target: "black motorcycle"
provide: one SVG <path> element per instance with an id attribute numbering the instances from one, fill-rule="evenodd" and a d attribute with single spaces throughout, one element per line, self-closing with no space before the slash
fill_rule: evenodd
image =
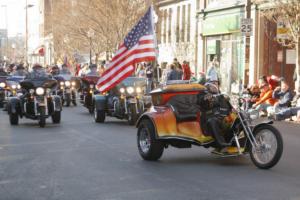
<path id="1" fill-rule="evenodd" d="M 100 77 L 98 76 L 88 75 L 81 78 L 81 89 L 80 102 L 88 109 L 89 113 L 93 114 L 94 112 L 94 106 L 95 102 L 94 97 L 100 92 L 96 89 L 96 85 Z"/>
<path id="2" fill-rule="evenodd" d="M 60 97 L 56 95 L 52 95 L 53 91 L 57 85 L 57 81 L 51 78 L 47 77 L 41 77 L 43 78 L 31 79 L 26 79 L 20 83 L 22 90 L 23 88 L 24 94 L 21 96 L 16 96 L 9 99 L 7 107 L 10 121 L 11 125 L 18 125 L 19 121 L 19 117 L 21 118 L 25 117 L 34 120 L 38 120 L 40 127 L 45 127 L 46 123 L 46 119 L 51 116 L 53 123 L 60 123 L 61 119 L 61 114 L 62 106 Z"/>
<path id="3" fill-rule="evenodd" d="M 100 94 L 95 96 L 95 103 L 94 114 L 95 122 L 104 122 L 106 115 L 120 119 L 127 119 L 130 125 L 134 125 L 137 120 L 141 114 L 145 111 L 146 107 L 144 106 L 146 105 L 144 95 L 146 87 L 146 78 L 129 77 L 120 84 L 111 90 L 106 94 Z"/>
<path id="4" fill-rule="evenodd" d="M 3 108 L 6 103 L 7 89 L 7 84 L 6 79 L 7 81 L 7 76 L 0 76 L 0 108 Z"/>
<path id="5" fill-rule="evenodd" d="M 75 77 L 73 77 L 69 75 L 58 75 L 53 77 L 58 81 L 58 87 L 55 94 L 60 96 L 62 100 L 62 104 L 67 106 L 68 108 L 71 104 L 72 103 L 75 107 L 77 104 L 76 100 L 77 96 L 77 89 L 79 88 L 80 84 L 80 80 L 79 80 Z"/>

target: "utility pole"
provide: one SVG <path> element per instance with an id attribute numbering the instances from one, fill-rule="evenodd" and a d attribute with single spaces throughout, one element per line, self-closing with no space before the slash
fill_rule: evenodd
<path id="1" fill-rule="evenodd" d="M 246 69 L 246 66 L 248 66 L 248 70 L 250 70 L 250 40 L 250 36 L 246 36 L 245 41 L 245 67 Z M 251 19 L 251 0 L 247 0 L 246 5 L 246 17 L 247 19 Z M 246 70 L 243 71 L 245 71 L 244 74 L 244 85 L 247 85 L 249 83 L 249 77 L 247 77 L 247 75 Z M 254 67 L 256 66 L 251 66 Z M 247 79 L 248 81 L 246 81 Z"/>

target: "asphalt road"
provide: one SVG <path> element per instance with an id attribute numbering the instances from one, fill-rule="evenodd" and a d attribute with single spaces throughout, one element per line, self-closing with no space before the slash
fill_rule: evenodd
<path id="1" fill-rule="evenodd" d="M 282 132 L 284 140 L 284 154 L 279 164 L 270 170 L 260 170 L 253 165 L 248 157 L 230 158 L 219 158 L 210 154 L 207 149 L 196 147 L 189 149 L 182 149 L 168 148 L 159 162 L 148 162 L 141 159 L 138 153 L 136 143 L 136 129 L 127 125 L 126 121 L 122 121 L 109 118 L 105 124 L 95 124 L 85 108 L 79 107 L 64 108 L 62 123 L 58 125 L 49 124 L 45 129 L 38 128 L 37 122 L 29 120 L 20 120 L 20 125 L 12 128 L 8 122 L 8 117 L 5 112 L 0 111 L 0 200 L 118 200 L 122 199 L 137 200 L 179 199 L 214 200 L 300 200 L 300 125 L 294 125 L 283 123 L 275 124 Z"/>

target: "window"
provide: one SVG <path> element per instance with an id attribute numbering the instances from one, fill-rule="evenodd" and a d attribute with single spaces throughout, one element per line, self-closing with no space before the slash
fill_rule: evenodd
<path id="1" fill-rule="evenodd" d="M 180 39 L 180 31 L 179 33 L 180 29 L 179 31 L 180 17 L 180 8 L 178 5 L 177 9 L 177 13 L 176 26 L 176 42 L 178 43 Z"/>
<path id="2" fill-rule="evenodd" d="M 188 11 L 187 22 L 187 41 L 190 42 L 190 33 L 191 29 L 190 31 L 191 27 L 191 6 L 189 3 L 188 7 Z"/>
<path id="3" fill-rule="evenodd" d="M 181 22 L 181 41 L 184 42 L 185 42 L 185 37 L 186 21 L 186 7 L 184 4 L 182 7 L 182 14 L 181 19 L 182 17 Z"/>
<path id="4" fill-rule="evenodd" d="M 173 42 L 171 41 L 171 37 L 172 29 L 171 31 L 172 27 L 172 10 L 170 7 L 169 11 L 168 15 L 169 14 L 168 20 L 169 19 L 168 23 L 169 21 L 168 26 L 168 43 L 169 43 Z"/>

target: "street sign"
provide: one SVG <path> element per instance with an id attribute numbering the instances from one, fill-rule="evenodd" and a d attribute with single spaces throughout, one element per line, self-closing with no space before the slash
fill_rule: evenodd
<path id="1" fill-rule="evenodd" d="M 290 29 L 287 24 L 285 20 L 281 18 L 279 18 L 277 22 L 277 39 L 283 39 L 281 40 L 289 39 Z"/>
<path id="2" fill-rule="evenodd" d="M 247 36 L 248 37 L 253 35 L 253 19 L 251 18 L 243 18 L 242 17 L 241 22 L 240 30 L 243 36 Z"/>

